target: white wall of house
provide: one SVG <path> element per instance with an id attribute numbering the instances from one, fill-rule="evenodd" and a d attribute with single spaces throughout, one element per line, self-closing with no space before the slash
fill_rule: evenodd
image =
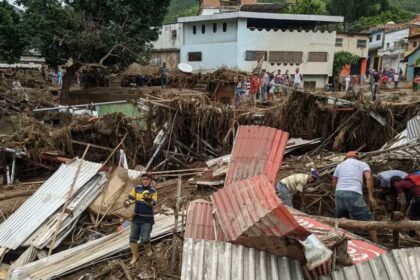
<path id="1" fill-rule="evenodd" d="M 189 23 L 184 23 L 184 40 L 183 45 L 195 45 L 212 43 L 237 42 L 237 20 L 222 20 L 220 21 L 208 21 Z M 213 31 L 213 25 L 216 24 L 216 32 Z M 223 25 L 226 24 L 226 31 L 223 31 Z M 202 32 L 202 27 L 205 26 L 205 33 Z M 194 26 L 196 31 L 194 35 Z"/>
<path id="2" fill-rule="evenodd" d="M 182 45 L 183 33 L 183 28 L 181 23 L 175 23 L 177 24 L 173 24 L 165 25 L 161 28 L 159 36 L 157 40 L 158 41 L 153 42 L 153 49 L 156 50 L 180 49 Z"/>
<path id="3" fill-rule="evenodd" d="M 406 49 L 406 44 L 408 40 L 409 32 L 409 28 L 385 33 L 384 44 L 383 48 L 379 50 L 378 55 L 382 57 L 382 69 L 392 69 L 396 70 L 401 69 L 405 72 L 405 67 L 404 63 L 399 62 L 404 58 L 404 53 Z M 400 43 L 403 42 L 403 44 Z"/>
<path id="4" fill-rule="evenodd" d="M 382 47 L 384 38 L 384 32 L 382 31 L 376 31 L 371 34 L 371 38 L 372 38 L 370 42 L 369 43 L 369 49 L 377 49 Z"/>
<path id="5" fill-rule="evenodd" d="M 343 34 L 342 33 L 336 35 L 336 52 L 339 51 L 346 51 L 358 56 L 361 58 L 366 58 L 368 55 L 368 53 L 369 35 L 361 35 L 357 34 L 353 35 Z"/>

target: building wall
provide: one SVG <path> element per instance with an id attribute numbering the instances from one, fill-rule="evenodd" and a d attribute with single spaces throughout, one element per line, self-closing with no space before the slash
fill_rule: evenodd
<path id="1" fill-rule="evenodd" d="M 355 35 L 341 34 L 337 34 L 336 36 L 336 40 L 338 39 L 342 39 L 342 46 L 337 46 L 336 44 L 336 52 L 339 51 L 346 51 L 358 56 L 361 58 L 366 58 L 368 55 L 368 53 L 369 35 Z M 366 47 L 358 47 L 358 40 L 365 40 L 366 42 Z"/>
<path id="2" fill-rule="evenodd" d="M 186 63 L 190 64 L 195 72 L 199 71 L 204 72 L 209 72 L 214 71 L 222 67 L 233 68 L 237 68 L 237 42 L 228 42 L 226 43 L 214 43 L 191 45 L 186 45 L 181 48 L 181 55 L 180 60 L 182 63 Z M 188 61 L 188 52 L 202 52 L 202 61 Z"/>
<path id="3" fill-rule="evenodd" d="M 184 44 L 181 49 L 180 61 L 191 65 L 195 71 L 203 71 L 201 72 L 213 71 L 221 67 L 236 68 L 237 66 L 236 60 L 237 54 L 237 22 L 232 20 L 228 21 L 213 21 L 193 23 L 184 23 Z M 189 61 L 188 56 L 189 52 L 201 52 L 202 56 L 202 61 Z M 217 26 L 217 30 L 213 33 L 213 26 L 214 22 Z M 223 24 L 226 23 L 226 32 L 223 32 Z M 205 33 L 202 33 L 202 25 L 205 25 Z M 196 34 L 193 33 L 193 27 L 196 26 Z"/>
<path id="4" fill-rule="evenodd" d="M 371 34 L 371 38 L 372 38 L 370 42 L 369 43 L 369 49 L 375 49 L 380 48 L 383 46 L 384 38 L 384 32 L 382 31 L 376 31 Z"/>
<path id="5" fill-rule="evenodd" d="M 385 32 L 384 43 L 383 49 L 379 50 L 378 55 L 382 57 L 382 69 L 393 69 L 397 71 L 398 69 L 402 69 L 404 74 L 406 68 L 404 64 L 400 62 L 404 57 L 404 53 L 407 47 L 399 45 L 399 42 L 402 41 L 407 42 L 407 38 L 409 34 L 409 29 L 408 29 L 399 30 L 386 33 Z"/>
<path id="6" fill-rule="evenodd" d="M 165 25 L 161 28 L 159 36 L 157 40 L 158 41 L 153 42 L 153 49 L 156 50 L 180 49 L 181 45 L 182 47 L 183 31 L 182 24 L 178 23 L 174 24 Z"/>
<path id="7" fill-rule="evenodd" d="M 406 80 L 410 82 L 412 82 L 414 77 L 415 71 L 417 69 L 420 67 L 420 65 L 416 65 L 416 61 L 420 58 L 420 48 L 419 48 L 408 58 L 407 69 Z M 418 69 L 417 71 L 419 71 Z"/>
<path id="8" fill-rule="evenodd" d="M 158 52 L 152 51 L 151 56 L 150 65 L 156 65 L 160 66 L 164 63 L 166 63 L 167 68 L 172 71 L 176 70 L 177 66 L 180 62 L 180 53 L 179 49 L 174 51 L 160 51 Z"/>
<path id="9" fill-rule="evenodd" d="M 183 38 L 184 40 L 184 45 L 193 45 L 213 43 L 218 43 L 235 42 L 237 38 L 237 22 L 234 20 L 227 20 L 225 21 L 211 21 L 192 23 L 185 23 L 184 26 Z M 216 32 L 213 32 L 213 24 L 216 24 L 217 28 Z M 226 23 L 226 32 L 223 32 L 223 24 Z M 202 33 L 202 28 L 203 24 L 205 27 L 205 33 Z M 193 32 L 195 25 L 196 33 Z"/>
<path id="10" fill-rule="evenodd" d="M 257 66 L 257 61 L 245 61 L 245 55 L 246 51 L 284 51 L 303 52 L 303 59 L 301 64 L 273 64 L 269 62 L 270 58 L 268 56 L 268 61 L 264 61 L 262 67 L 270 71 L 276 71 L 279 69 L 284 73 L 287 69 L 291 73 L 295 73 L 295 68 L 299 67 L 304 77 L 304 82 L 310 75 L 311 79 L 317 82 L 316 87 L 323 87 L 328 77 L 332 75 L 333 61 L 335 49 L 335 42 L 336 32 L 327 32 L 299 31 L 295 30 L 291 31 L 287 30 L 284 31 L 280 30 L 275 31 L 263 29 L 260 31 L 256 29 L 252 30 L 248 28 L 246 19 L 240 19 L 238 25 L 238 60 L 237 64 L 239 69 L 250 72 Z M 308 52 L 327 52 L 327 62 L 308 62 Z"/>

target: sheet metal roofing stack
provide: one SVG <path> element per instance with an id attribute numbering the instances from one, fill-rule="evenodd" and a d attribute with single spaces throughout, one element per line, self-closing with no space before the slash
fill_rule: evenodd
<path id="1" fill-rule="evenodd" d="M 274 184 L 279 169 L 281 164 L 288 139 L 288 133 L 277 129 L 260 126 L 240 126 L 237 133 L 231 155 L 231 159 L 225 182 L 225 186 L 242 179 L 247 179 L 257 175 L 263 174 Z"/>

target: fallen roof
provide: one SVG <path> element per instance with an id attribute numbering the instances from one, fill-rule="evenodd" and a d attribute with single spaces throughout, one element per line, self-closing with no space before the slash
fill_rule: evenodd
<path id="1" fill-rule="evenodd" d="M 237 133 L 231 155 L 231 159 L 226 177 L 225 184 L 226 185 L 239 180 L 250 178 L 256 175 L 264 174 L 274 184 L 279 169 L 283 159 L 283 155 L 287 145 L 288 139 L 288 133 L 274 128 L 259 126 L 240 126 Z"/>
<path id="2" fill-rule="evenodd" d="M 109 235 L 52 255 L 39 260 L 16 268 L 12 271 L 10 280 L 36 279 L 49 279 L 66 274 L 72 271 L 94 263 L 108 256 L 113 255 L 129 248 L 129 239 L 130 229 L 129 227 L 120 232 Z M 151 241 L 156 240 L 166 236 L 172 234 L 174 223 L 174 215 L 168 216 L 159 214 L 155 216 L 155 224 L 151 233 Z"/>
<path id="3" fill-rule="evenodd" d="M 214 209 L 212 203 L 202 199 L 191 202 L 188 208 L 187 215 L 185 231 L 184 236 L 186 238 L 210 240 L 216 240 L 223 241 L 225 240 L 224 235 L 214 216 Z"/>
<path id="4" fill-rule="evenodd" d="M 25 202 L 22 206 L 0 225 L 0 246 L 11 249 L 16 249 L 33 233 L 53 214 L 64 204 L 68 193 L 73 183 L 78 168 L 81 162 L 82 165 L 73 189 L 74 194 L 85 185 L 91 178 L 97 174 L 102 165 L 97 163 L 77 159 L 66 165 L 61 165 L 59 169 L 29 198 Z"/>
<path id="5" fill-rule="evenodd" d="M 302 228 L 277 196 L 275 192 L 273 183 L 264 175 L 260 175 L 252 178 L 239 181 L 226 186 L 211 196 L 216 212 L 216 216 L 224 233 L 226 240 L 243 244 L 251 239 L 262 241 L 271 237 L 277 237 L 282 238 L 291 233 L 304 238 L 309 235 L 309 232 Z"/>
<path id="6" fill-rule="evenodd" d="M 205 280 L 209 279 L 226 280 L 240 280 L 244 279 L 255 280 L 299 280 L 304 280 L 302 267 L 299 262 L 283 257 L 278 257 L 250 248 L 217 241 L 185 239 L 184 242 L 181 275 L 181 279 L 186 280 L 194 280 L 198 279 Z"/>
<path id="7" fill-rule="evenodd" d="M 252 12 L 240 11 L 238 12 L 219 13 L 208 15 L 182 17 L 178 18 L 178 23 L 198 22 L 203 21 L 207 21 L 229 19 L 245 18 L 266 19 L 279 20 L 302 21 L 327 22 L 338 23 L 344 21 L 344 17 L 338 16 L 313 15 L 295 14 L 266 13 Z"/>
<path id="8" fill-rule="evenodd" d="M 420 247 L 412 248 L 395 250 L 363 263 L 347 267 L 339 268 L 338 271 L 333 271 L 331 275 L 320 278 L 324 280 L 330 279 L 333 280 L 362 280 L 366 279 L 375 280 L 403 280 L 420 279 L 420 269 L 419 265 L 420 261 Z"/>

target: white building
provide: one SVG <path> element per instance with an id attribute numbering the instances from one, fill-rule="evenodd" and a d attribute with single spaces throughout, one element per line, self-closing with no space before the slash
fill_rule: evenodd
<path id="1" fill-rule="evenodd" d="M 172 70 L 176 68 L 180 60 L 179 56 L 183 38 L 183 31 L 182 24 L 177 23 L 173 24 L 165 25 L 161 28 L 159 36 L 157 41 L 153 42 L 153 49 L 151 53 L 150 65 L 161 65 L 162 63 L 166 63 L 168 68 Z"/>
<path id="2" fill-rule="evenodd" d="M 283 74 L 287 70 L 294 74 L 295 67 L 299 67 L 304 77 L 305 87 L 323 87 L 328 81 L 328 77 L 332 75 L 333 61 L 335 49 L 336 32 L 320 31 L 320 26 L 331 23 L 343 22 L 343 17 L 331 16 L 260 13 L 239 11 L 235 12 L 178 18 L 178 22 L 183 24 L 183 43 L 181 48 L 180 61 L 191 65 L 195 71 L 213 71 L 221 67 L 226 67 L 251 72 L 256 67 L 259 60 L 264 56 L 262 68 L 272 71 L 282 70 Z"/>
<path id="3" fill-rule="evenodd" d="M 405 29 L 390 31 L 384 33 L 384 41 L 383 48 L 378 51 L 378 55 L 382 58 L 382 69 L 393 69 L 398 72 L 401 68 L 405 74 L 405 68 L 404 63 L 400 61 L 403 60 L 405 52 L 407 48 L 408 39 L 409 35 L 409 28 L 403 28 Z"/>

